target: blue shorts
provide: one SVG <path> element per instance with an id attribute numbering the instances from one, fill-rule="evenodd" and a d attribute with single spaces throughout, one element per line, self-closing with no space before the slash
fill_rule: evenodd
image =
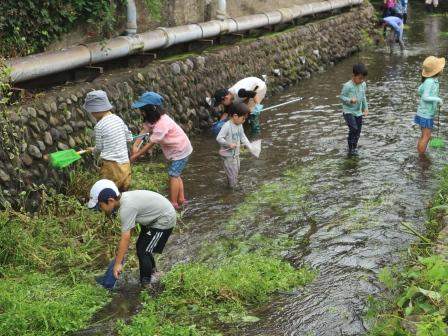
<path id="1" fill-rule="evenodd" d="M 433 119 L 426 118 L 416 115 L 414 119 L 414 121 L 415 123 L 423 128 L 427 128 L 432 129 L 434 124 L 433 123 Z"/>
<path id="2" fill-rule="evenodd" d="M 173 160 L 171 164 L 168 172 L 169 176 L 177 177 L 181 175 L 188 162 L 190 156 L 188 156 L 184 158 L 179 160 Z"/>

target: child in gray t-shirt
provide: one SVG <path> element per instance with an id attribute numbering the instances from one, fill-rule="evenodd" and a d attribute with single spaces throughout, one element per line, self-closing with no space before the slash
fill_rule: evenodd
<path id="1" fill-rule="evenodd" d="M 156 267 L 154 258 L 152 253 L 162 253 L 165 245 L 176 223 L 176 212 L 170 201 L 161 195 L 155 192 L 144 190 L 137 190 L 124 192 L 119 196 L 112 188 L 105 188 L 99 192 L 97 199 L 99 207 L 106 215 L 110 216 L 114 211 L 119 210 L 119 215 L 121 222 L 121 238 L 118 247 L 113 270 L 113 275 L 117 280 L 122 270 L 122 262 L 127 251 L 131 237 L 132 230 L 138 222 L 142 228 L 136 244 L 140 270 L 140 280 L 143 287 L 150 287 L 154 276 Z"/>
<path id="2" fill-rule="evenodd" d="M 239 155 L 241 142 L 249 148 L 250 148 L 250 143 L 245 134 L 242 126 L 246 119 L 250 113 L 250 111 L 246 104 L 242 103 L 237 103 L 230 106 L 229 111 L 229 119 L 222 127 L 216 139 L 221 147 L 219 153 L 223 159 L 224 169 L 227 177 L 228 183 L 231 188 L 235 188 L 237 184 L 240 167 L 240 160 Z"/>

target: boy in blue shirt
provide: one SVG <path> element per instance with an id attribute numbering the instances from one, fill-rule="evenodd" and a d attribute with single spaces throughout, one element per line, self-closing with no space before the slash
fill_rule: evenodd
<path id="1" fill-rule="evenodd" d="M 343 115 L 346 123 L 349 129 L 348 139 L 348 150 L 350 155 L 357 155 L 357 145 L 361 133 L 362 123 L 362 118 L 363 114 L 367 116 L 368 112 L 368 108 L 366 96 L 366 85 L 365 81 L 368 73 L 367 68 L 362 63 L 353 65 L 353 74 L 352 79 L 344 84 L 340 95 L 340 99 L 342 104 Z"/>

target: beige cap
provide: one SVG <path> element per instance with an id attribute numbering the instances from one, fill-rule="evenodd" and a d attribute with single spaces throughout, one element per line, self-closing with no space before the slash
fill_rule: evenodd
<path id="1" fill-rule="evenodd" d="M 429 56 L 424 60 L 423 65 L 422 76 L 425 77 L 431 77 L 437 74 L 442 71 L 445 65 L 445 58 L 438 58 L 434 56 Z"/>

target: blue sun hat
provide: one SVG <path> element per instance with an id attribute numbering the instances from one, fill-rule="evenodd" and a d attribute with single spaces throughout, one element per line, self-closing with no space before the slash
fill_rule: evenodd
<path id="1" fill-rule="evenodd" d="M 160 106 L 164 103 L 164 98 L 162 96 L 155 92 L 149 91 L 147 91 L 140 96 L 139 99 L 132 104 L 132 108 L 137 109 L 142 107 L 146 105 L 153 105 Z"/>

